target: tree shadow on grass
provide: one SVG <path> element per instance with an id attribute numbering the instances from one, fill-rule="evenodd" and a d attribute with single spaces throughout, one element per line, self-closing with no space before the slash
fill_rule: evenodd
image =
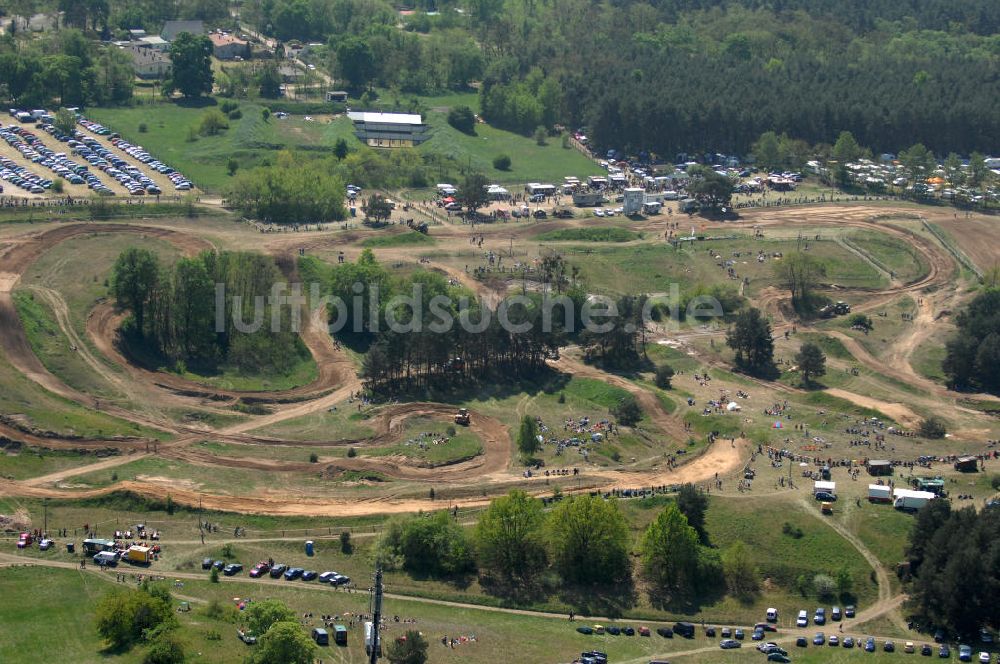
<path id="1" fill-rule="evenodd" d="M 558 590 L 559 599 L 573 608 L 574 612 L 581 614 L 594 616 L 601 615 L 611 618 L 620 618 L 626 610 L 634 608 L 638 601 L 638 593 L 631 576 L 623 581 L 589 585 L 578 585 L 564 584 Z"/>
<path id="2" fill-rule="evenodd" d="M 554 591 L 550 580 L 540 575 L 514 579 L 507 579 L 484 572 L 479 576 L 479 584 L 486 593 L 501 600 L 502 604 L 513 607 L 529 607 L 545 601 Z"/>
<path id="3" fill-rule="evenodd" d="M 680 595 L 667 593 L 654 589 L 649 590 L 648 594 L 651 605 L 655 608 L 675 614 L 691 616 L 701 612 L 704 606 L 715 604 L 722 600 L 726 593 L 724 585 L 720 583 L 710 588 L 700 590 L 694 593 Z M 749 603 L 752 604 L 752 598 Z"/>

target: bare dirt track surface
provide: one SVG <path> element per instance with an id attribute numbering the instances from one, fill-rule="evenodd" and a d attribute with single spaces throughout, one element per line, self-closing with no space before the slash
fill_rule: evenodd
<path id="1" fill-rule="evenodd" d="M 457 487 L 482 487 L 448 505 L 481 506 L 489 502 L 490 486 L 500 490 L 519 478 L 511 465 L 511 435 L 504 423 L 474 412 L 471 427 L 483 442 L 482 455 L 432 469 L 404 457 L 334 458 L 315 464 L 211 454 L 191 446 L 202 439 L 244 445 L 338 446 L 350 444 L 359 448 L 398 441 L 404 420 L 417 416 L 449 418 L 455 408 L 443 404 L 415 403 L 385 407 L 368 422 L 377 432 L 370 439 L 311 442 L 287 441 L 254 435 L 253 430 L 334 407 L 362 388 L 351 361 L 334 344 L 318 311 L 307 317 L 300 335 L 318 364 L 319 376 L 312 384 L 286 391 L 242 392 L 218 389 L 133 365 L 115 344 L 121 318 L 107 302 L 94 307 L 86 323 L 87 336 L 103 359 L 88 352 L 82 357 L 96 372 L 122 390 L 177 400 L 200 399 L 223 406 L 240 400 L 268 402 L 270 413 L 216 429 L 152 422 L 146 414 L 123 412 L 120 416 L 168 429 L 176 439 L 159 445 L 158 456 L 200 466 L 231 467 L 270 472 L 375 471 L 395 479 L 447 483 Z M 936 311 L 957 302 L 953 281 L 957 272 L 954 258 L 939 244 L 890 220 L 893 209 L 861 204 L 748 210 L 739 224 L 693 221 L 704 231 L 729 232 L 755 225 L 763 229 L 798 225 L 864 228 L 889 234 L 913 246 L 928 263 L 927 274 L 909 284 L 892 283 L 886 288 L 854 291 L 867 297 L 857 311 L 873 311 L 907 292 L 924 302 L 916 325 L 891 348 L 891 362 L 873 357 L 853 338 L 834 331 L 857 361 L 938 398 L 962 397 L 914 373 L 908 359 L 934 328 Z M 204 494 L 181 480 L 144 476 L 107 487 L 81 490 L 51 486 L 73 476 L 125 463 L 146 456 L 132 453 L 24 482 L 0 481 L 0 495 L 82 498 L 120 490 L 192 504 L 200 500 L 206 508 L 224 511 L 314 516 L 350 516 L 440 509 L 440 501 L 392 497 L 360 500 L 271 489 L 265 485 L 252 495 Z M 84 405 L 93 405 L 91 397 L 72 390 L 51 374 L 31 352 L 9 296 L 24 270 L 50 247 L 84 233 L 137 233 L 169 241 L 188 254 L 214 248 L 197 227 L 169 228 L 131 224 L 73 224 L 12 238 L 0 245 L 0 347 L 17 369 L 48 390 Z M 749 455 L 749 441 L 725 439 L 710 446 L 702 454 L 671 470 L 651 459 L 620 469 L 584 468 L 588 490 L 637 487 L 702 481 L 739 470 Z M 666 412 L 655 393 L 634 382 L 583 363 L 570 350 L 551 366 L 568 374 L 600 380 L 632 393 L 662 436 L 665 450 L 689 436 L 680 419 Z M 269 235 L 260 245 L 286 267 L 286 276 L 295 279 L 295 252 L 301 247 L 310 251 L 339 249 L 352 256 L 360 250 L 356 243 L 368 234 L 334 231 L 305 235 L 294 233 Z M 485 226 L 481 232 L 493 238 L 529 238 L 551 229 L 608 225 L 598 218 Z M 913 426 L 918 418 L 909 405 L 831 389 L 831 394 L 884 412 L 905 426 Z M 755 302 L 774 317 L 776 330 L 792 326 L 784 292 L 766 287 Z M 468 248 L 468 238 L 479 229 L 448 223 L 431 228 L 439 247 Z M 432 261 L 425 267 L 440 271 L 491 301 L 499 294 L 459 269 Z M 31 444 L 74 447 L 105 445 L 141 452 L 142 441 L 61 441 L 41 438 Z M 58 293 L 39 289 L 69 339 L 74 340 L 65 305 Z M 414 249 L 404 247 L 378 248 L 380 259 L 414 262 Z M 642 229 L 659 232 L 675 221 L 687 223 L 676 216 L 649 220 Z M 946 226 L 944 214 L 929 210 L 927 219 Z M 25 433 L 9 427 L 10 438 L 29 442 Z M 206 229 L 205 236 L 220 239 L 230 231 Z M 771 390 L 796 391 L 786 386 L 766 383 Z M 124 371 L 109 370 L 105 357 Z M 240 244 L 256 242 L 240 235 Z"/>
<path id="2" fill-rule="evenodd" d="M 623 389 L 636 397 L 644 413 L 648 415 L 654 424 L 674 440 L 684 440 L 688 434 L 684 429 L 680 419 L 667 413 L 658 398 L 651 392 L 622 377 L 604 371 L 586 364 L 580 360 L 572 358 L 567 353 L 562 353 L 559 359 L 548 362 L 551 366 L 572 376 L 592 378 L 599 380 Z"/>
<path id="3" fill-rule="evenodd" d="M 827 388 L 825 392 L 833 396 L 844 399 L 861 407 L 879 411 L 905 427 L 914 428 L 920 424 L 922 418 L 905 405 L 900 403 L 892 403 L 864 396 L 837 388 Z"/>
<path id="4" fill-rule="evenodd" d="M 934 215 L 926 215 L 929 221 L 935 223 L 947 232 L 963 252 L 984 272 L 988 272 L 1000 264 L 1000 224 L 995 216 L 971 213 L 966 218 L 965 213 L 943 210 Z"/>
<path id="5" fill-rule="evenodd" d="M 470 430 L 479 437 L 483 445 L 483 452 L 470 459 L 438 466 L 420 465 L 407 459 L 395 459 L 391 457 L 369 457 L 341 458 L 318 465 L 325 470 L 349 470 L 379 472 L 397 479 L 430 481 L 447 483 L 466 482 L 479 476 L 500 473 L 506 470 L 511 458 L 509 429 L 496 419 L 472 411 Z M 372 438 L 337 441 L 339 447 L 351 446 L 364 450 L 365 446 L 391 443 L 400 440 L 402 426 L 406 420 L 415 417 L 435 417 L 448 422 L 456 410 L 448 405 L 418 402 L 386 407 L 368 422 L 377 432 Z M 164 456 L 208 466 L 221 466 L 265 470 L 273 472 L 304 472 L 317 470 L 317 464 L 213 455 L 188 448 L 172 447 L 164 452 Z M 246 444 L 290 444 L 283 441 L 245 436 L 228 439 Z M 323 443 L 312 443 L 313 448 Z"/>
<path id="6" fill-rule="evenodd" d="M 98 408 L 98 400 L 70 388 L 46 369 L 34 354 L 26 337 L 11 296 L 11 289 L 16 286 L 22 274 L 44 253 L 58 244 L 80 236 L 108 233 L 126 233 L 162 239 L 173 244 L 190 256 L 212 246 L 203 240 L 168 229 L 127 224 L 73 224 L 59 226 L 26 236 L 21 242 L 12 244 L 4 251 L 3 264 L 9 275 L 2 283 L 8 290 L 0 290 L 0 349 L 15 369 L 48 391 L 91 408 Z M 162 423 L 148 421 L 127 411 L 113 407 L 105 407 L 105 411 L 113 415 L 159 428 Z"/>

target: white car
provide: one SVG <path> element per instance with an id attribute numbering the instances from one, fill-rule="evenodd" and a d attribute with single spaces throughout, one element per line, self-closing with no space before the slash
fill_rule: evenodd
<path id="1" fill-rule="evenodd" d="M 806 610 L 800 610 L 797 617 L 796 624 L 797 627 L 804 627 L 808 626 L 809 622 L 808 618 L 808 614 Z"/>
<path id="2" fill-rule="evenodd" d="M 989 664 L 991 660 L 991 655 L 987 652 L 980 652 L 978 660 L 981 664 Z"/>
<path id="3" fill-rule="evenodd" d="M 594 210 L 594 215 L 598 217 L 604 217 L 605 215 L 604 210 L 600 208 L 598 208 Z"/>

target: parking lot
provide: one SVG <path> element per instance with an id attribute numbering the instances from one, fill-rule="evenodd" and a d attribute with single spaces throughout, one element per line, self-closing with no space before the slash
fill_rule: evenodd
<path id="1" fill-rule="evenodd" d="M 146 164 L 140 157 L 145 153 L 141 148 L 114 138 L 112 133 L 101 135 L 93 130 L 93 125 L 83 117 L 76 127 L 76 134 L 68 140 L 61 141 L 41 123 L 19 122 L 12 117 L 10 122 L 1 124 L 0 157 L 8 161 L 0 162 L 0 171 L 7 170 L 4 186 L 4 195 L 33 199 L 60 196 L 84 198 L 97 193 L 119 196 L 174 196 L 195 190 L 187 178 L 166 166 L 158 170 L 154 155 L 148 155 Z M 33 186 L 33 182 L 15 184 L 14 177 L 45 182 L 43 187 Z M 62 179 L 62 192 L 56 192 L 50 184 L 57 179 Z"/>

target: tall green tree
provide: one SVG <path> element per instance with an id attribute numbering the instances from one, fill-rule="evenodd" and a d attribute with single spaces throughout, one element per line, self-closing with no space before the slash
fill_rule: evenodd
<path id="1" fill-rule="evenodd" d="M 253 664 L 314 664 L 315 647 L 312 641 L 297 621 L 284 621 L 273 624 L 263 635 L 258 638 L 258 643 L 251 656 Z"/>
<path id="2" fill-rule="evenodd" d="M 688 597 L 695 593 L 699 585 L 699 539 L 695 529 L 690 526 L 686 518 L 680 511 L 675 503 L 669 503 L 646 529 L 641 542 L 643 573 L 655 589 L 655 593 L 670 598 Z"/>
<path id="3" fill-rule="evenodd" d="M 487 192 L 488 180 L 482 173 L 472 172 L 467 175 L 462 183 L 456 196 L 456 200 L 470 213 L 474 213 L 480 208 L 486 205 L 489 201 Z"/>
<path id="4" fill-rule="evenodd" d="M 831 156 L 840 163 L 843 164 L 856 161 L 861 155 L 861 148 L 852 133 L 848 131 L 842 131 L 839 135 L 832 151 Z"/>
<path id="5" fill-rule="evenodd" d="M 392 211 L 392 207 L 388 200 L 383 195 L 375 193 L 371 195 L 362 207 L 366 217 L 372 220 L 376 223 L 380 223 L 386 220 L 390 217 Z"/>
<path id="6" fill-rule="evenodd" d="M 423 664 L 428 661 L 428 642 L 418 630 L 406 630 L 404 636 L 393 640 L 387 648 L 386 657 L 391 664 Z"/>
<path id="7" fill-rule="evenodd" d="M 813 378 L 825 375 L 826 371 L 826 357 L 821 348 L 815 343 L 809 342 L 802 344 L 798 352 L 795 357 L 796 362 L 805 385 L 810 386 Z"/>
<path id="8" fill-rule="evenodd" d="M 806 253 L 798 251 L 785 256 L 781 261 L 776 263 L 775 273 L 779 280 L 790 292 L 793 308 L 804 315 L 812 313 L 816 304 L 813 292 L 819 281 L 826 273 L 825 264 Z"/>
<path id="9" fill-rule="evenodd" d="M 950 385 L 958 389 L 980 389 L 995 394 L 1000 393 L 1000 373 L 996 369 L 1000 360 L 1000 288 L 987 288 L 978 294 L 956 318 L 956 333 L 946 344 L 946 355 L 942 367 Z"/>
<path id="10" fill-rule="evenodd" d="M 551 512 L 547 520 L 548 524 L 550 557 L 556 569 L 565 581 L 578 584 L 605 583 L 627 578 L 630 573 L 628 555 L 629 530 L 628 525 L 616 502 L 607 500 L 597 496 L 579 495 L 560 502 Z"/>
<path id="11" fill-rule="evenodd" d="M 707 166 L 697 165 L 691 167 L 688 172 L 692 179 L 687 188 L 689 194 L 697 200 L 704 209 L 716 211 L 729 206 L 732 198 L 734 183 L 732 179 L 713 170 Z"/>
<path id="12" fill-rule="evenodd" d="M 708 505 L 708 497 L 692 483 L 685 483 L 679 489 L 676 499 L 676 503 L 679 510 L 685 517 L 689 525 L 694 528 L 702 544 L 708 544 L 708 534 L 705 528 L 705 517 Z"/>
<path id="13" fill-rule="evenodd" d="M 266 61 L 257 74 L 257 83 L 260 95 L 262 97 L 274 99 L 281 96 L 281 90 L 282 78 L 275 61 Z"/>
<path id="14" fill-rule="evenodd" d="M 471 108 L 465 105 L 459 105 L 450 110 L 447 117 L 449 124 L 456 129 L 466 134 L 475 135 L 475 116 Z"/>
<path id="15" fill-rule="evenodd" d="M 177 624 L 171 603 L 169 592 L 147 585 L 135 590 L 110 592 L 97 601 L 94 607 L 94 617 L 98 633 L 115 649 L 124 649 L 144 639 L 149 630 L 158 629 L 165 632 Z"/>
<path id="16" fill-rule="evenodd" d="M 76 115 L 65 108 L 60 108 L 56 113 L 53 125 L 64 134 L 72 136 L 76 126 Z"/>
<path id="17" fill-rule="evenodd" d="M 159 265 L 156 257 L 151 251 L 134 247 L 130 247 L 120 254 L 112 269 L 111 288 L 119 308 L 131 310 L 135 323 L 135 332 L 141 339 L 145 332 L 146 312 L 159 278 Z"/>
<path id="18" fill-rule="evenodd" d="M 518 448 L 522 455 L 529 457 L 538 452 L 542 447 L 537 438 L 538 434 L 535 418 L 528 415 L 523 415 L 518 432 L 517 442 Z"/>
<path id="19" fill-rule="evenodd" d="M 913 181 L 922 181 L 930 176 L 936 166 L 936 161 L 933 154 L 921 143 L 917 143 L 909 148 L 900 152 L 898 156 L 900 162 Z"/>
<path id="20" fill-rule="evenodd" d="M 264 599 L 264 600 L 252 602 L 244 613 L 245 619 L 249 628 L 258 636 L 266 633 L 273 625 L 283 622 L 290 622 L 296 620 L 296 614 L 281 601 L 274 599 Z"/>
<path id="21" fill-rule="evenodd" d="M 143 664 L 183 664 L 185 660 L 185 654 L 183 646 L 177 639 L 169 635 L 160 635 L 152 644 L 146 653 L 143 658 Z"/>
<path id="22" fill-rule="evenodd" d="M 741 541 L 736 541 L 725 550 L 722 555 L 722 565 L 727 587 L 732 594 L 743 600 L 750 599 L 759 590 L 758 570 L 754 564 L 748 547 Z"/>
<path id="23" fill-rule="evenodd" d="M 377 557 L 381 559 L 399 561 L 404 569 L 414 574 L 444 577 L 459 575 L 474 571 L 475 563 L 472 546 L 468 536 L 462 527 L 452 519 L 449 513 L 441 511 L 432 515 L 419 515 L 396 520 L 392 528 L 388 528 L 379 541 Z"/>
<path id="24" fill-rule="evenodd" d="M 172 65 L 170 79 L 163 85 L 166 90 L 179 90 L 184 97 L 193 98 L 203 95 L 211 94 L 214 78 L 211 63 L 213 49 L 211 40 L 206 36 L 181 32 L 171 44 L 169 53 Z"/>
<path id="25" fill-rule="evenodd" d="M 544 517 L 541 502 L 522 491 L 516 490 L 505 496 L 494 499 L 478 521 L 473 533 L 481 569 L 490 571 L 506 580 L 531 579 L 543 569 L 546 559 L 543 532 Z"/>
<path id="26" fill-rule="evenodd" d="M 782 163 L 779 140 L 777 134 L 773 131 L 768 131 L 761 135 L 757 142 L 752 146 L 752 152 L 756 159 L 756 164 L 768 170 L 780 168 Z"/>
<path id="27" fill-rule="evenodd" d="M 726 344 L 735 351 L 735 364 L 738 369 L 755 376 L 773 378 L 778 373 L 773 358 L 773 345 L 771 325 L 758 309 L 750 308 L 738 313 L 733 324 L 727 333 Z"/>
<path id="28" fill-rule="evenodd" d="M 359 89 L 368 85 L 373 79 L 375 72 L 375 60 L 371 46 L 366 39 L 356 36 L 350 36 L 342 39 L 336 47 L 336 55 L 342 76 L 346 79 L 352 88 Z"/>
<path id="29" fill-rule="evenodd" d="M 634 395 L 629 394 L 622 397 L 609 411 L 614 418 L 621 424 L 627 426 L 634 426 L 642 419 L 642 411 L 637 400 Z"/>

